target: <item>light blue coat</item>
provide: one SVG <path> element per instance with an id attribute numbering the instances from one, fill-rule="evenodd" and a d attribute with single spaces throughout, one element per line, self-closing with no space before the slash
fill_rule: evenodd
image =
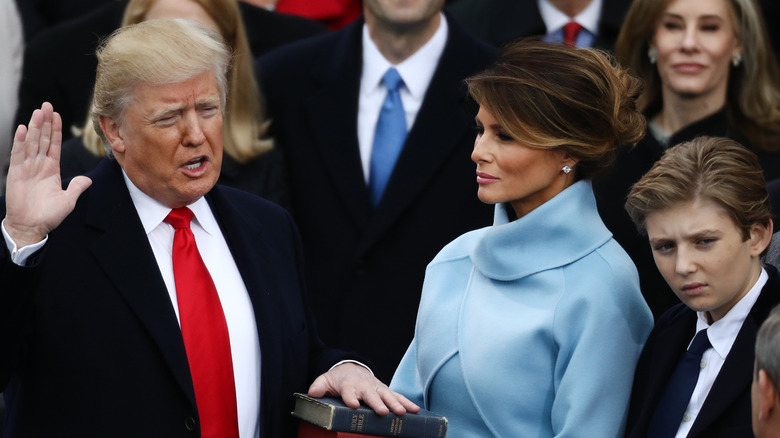
<path id="1" fill-rule="evenodd" d="M 637 272 L 632 262 L 601 221 L 589 181 L 579 181 L 522 218 L 509 223 L 504 204 L 496 206 L 494 225 L 464 234 L 446 246 L 428 265 L 413 341 L 395 373 L 391 387 L 427 409 L 449 417 L 450 423 L 449 438 L 494 436 L 507 438 L 548 437 L 622 438 L 635 365 L 654 320 L 640 292 Z"/>

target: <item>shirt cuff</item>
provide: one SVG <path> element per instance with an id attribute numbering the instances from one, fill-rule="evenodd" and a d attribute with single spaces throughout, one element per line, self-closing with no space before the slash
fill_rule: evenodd
<path id="1" fill-rule="evenodd" d="M 354 360 L 342 360 L 333 365 L 329 370 L 329 371 L 342 364 L 347 363 L 353 363 L 363 367 L 367 369 L 371 374 L 371 375 L 375 377 L 375 376 L 372 370 L 366 365 L 358 361 Z"/>
<path id="2" fill-rule="evenodd" d="M 48 235 L 40 242 L 22 247 L 18 249 L 16 244 L 8 233 L 4 225 L 5 219 L 1 222 L 0 227 L 5 240 L 6 247 L 11 255 L 11 259 L 13 263 L 19 266 L 24 266 L 29 257 L 44 246 L 48 239 Z"/>

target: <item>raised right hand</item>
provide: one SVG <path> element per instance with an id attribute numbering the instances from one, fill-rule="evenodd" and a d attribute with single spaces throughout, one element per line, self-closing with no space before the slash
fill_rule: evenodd
<path id="1" fill-rule="evenodd" d="M 54 112 L 51 103 L 45 102 L 40 109 L 34 111 L 28 127 L 20 124 L 15 133 L 6 186 L 6 215 L 4 227 L 19 248 L 39 242 L 71 213 L 79 196 L 90 186 L 92 181 L 88 177 L 80 176 L 73 178 L 66 191 L 62 189 L 60 170 L 60 158 L 62 135 L 62 121 L 58 113 Z"/>

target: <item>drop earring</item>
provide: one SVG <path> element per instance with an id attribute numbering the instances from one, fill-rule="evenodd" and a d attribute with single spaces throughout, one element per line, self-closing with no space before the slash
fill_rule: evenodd
<path id="1" fill-rule="evenodd" d="M 656 64 L 658 55 L 658 52 L 656 48 L 652 47 L 648 49 L 648 57 L 651 64 Z"/>
<path id="2" fill-rule="evenodd" d="M 562 170 L 565 174 L 569 174 L 572 170 L 572 168 L 570 166 L 566 165 L 564 165 L 562 169 Z"/>
<path id="3" fill-rule="evenodd" d="M 738 67 L 741 63 L 742 61 L 742 57 L 741 53 L 737 52 L 734 52 L 732 58 L 732 64 L 734 67 Z"/>

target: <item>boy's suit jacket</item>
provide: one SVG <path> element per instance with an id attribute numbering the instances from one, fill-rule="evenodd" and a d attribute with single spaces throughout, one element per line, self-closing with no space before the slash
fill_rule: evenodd
<path id="1" fill-rule="evenodd" d="M 688 438 L 700 438 L 727 437 L 731 438 L 752 437 L 750 389 L 753 375 L 755 342 L 758 329 L 773 307 L 780 302 L 780 275 L 774 266 L 766 266 L 769 278 L 760 295 L 744 322 L 732 347 L 689 433 Z M 683 304 L 678 304 L 660 317 L 648 340 L 640 357 L 635 374 L 626 436 L 633 438 L 645 437 L 651 417 L 674 370 L 695 333 L 697 314 Z"/>

